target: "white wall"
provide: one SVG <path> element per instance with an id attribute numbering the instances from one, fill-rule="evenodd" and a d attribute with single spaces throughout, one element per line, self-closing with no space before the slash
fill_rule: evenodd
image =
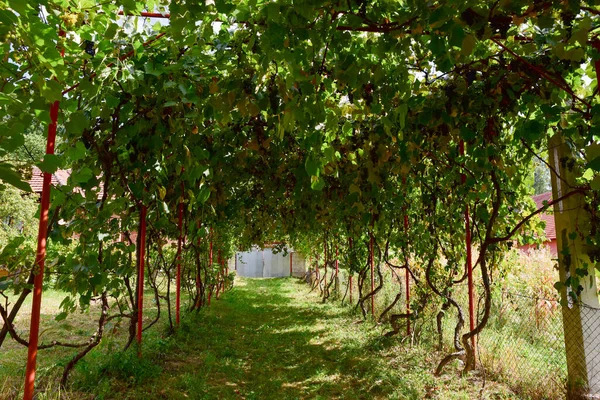
<path id="1" fill-rule="evenodd" d="M 284 256 L 283 252 L 274 254 L 271 248 L 266 248 L 263 250 L 256 248 L 251 251 L 236 253 L 236 260 L 234 260 L 237 267 L 236 273 L 240 276 L 247 277 L 286 277 L 290 276 L 290 253 Z M 304 259 L 298 253 L 294 253 L 292 257 L 292 276 L 303 276 L 305 271 L 305 266 Z"/>

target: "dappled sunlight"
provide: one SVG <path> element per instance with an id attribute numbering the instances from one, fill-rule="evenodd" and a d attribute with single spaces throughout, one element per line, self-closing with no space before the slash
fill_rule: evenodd
<path id="1" fill-rule="evenodd" d="M 251 279 L 236 278 L 235 288 L 203 312 L 193 316 L 184 348 L 186 352 L 177 352 L 168 356 L 181 362 L 169 362 L 169 385 L 180 387 L 189 395 L 210 398 L 355 398 L 423 398 L 423 380 L 433 379 L 430 371 L 424 370 L 425 355 L 419 350 L 408 350 L 396 339 L 381 338 L 380 328 L 372 329 L 369 323 L 357 324 L 349 309 L 319 302 L 316 293 L 309 293 L 309 287 L 291 279 Z"/>

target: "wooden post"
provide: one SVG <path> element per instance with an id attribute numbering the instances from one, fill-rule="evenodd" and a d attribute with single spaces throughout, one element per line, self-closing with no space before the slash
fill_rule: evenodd
<path id="1" fill-rule="evenodd" d="M 591 230 L 590 214 L 585 207 L 585 196 L 580 192 L 554 204 L 554 215 L 556 231 L 561 289 L 563 324 L 568 373 L 567 392 L 567 399 L 597 398 L 600 393 L 600 374 L 598 368 L 600 357 L 600 320 L 597 316 L 600 305 L 598 299 L 595 275 L 596 266 L 588 257 L 586 239 Z M 552 168 L 551 174 L 553 199 L 556 200 L 567 194 L 577 186 L 577 181 L 583 172 L 578 168 L 570 169 L 567 165 L 577 157 L 559 132 L 549 140 L 549 163 Z M 578 286 L 582 291 L 577 294 Z M 588 275 L 582 277 L 582 272 Z"/>

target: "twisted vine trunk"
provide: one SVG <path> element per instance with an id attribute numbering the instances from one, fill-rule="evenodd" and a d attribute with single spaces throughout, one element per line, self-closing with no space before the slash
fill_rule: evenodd
<path id="1" fill-rule="evenodd" d="M 65 388 L 70 373 L 77 363 L 81 359 L 100 343 L 103 335 L 104 329 L 108 316 L 108 311 L 109 307 L 106 292 L 103 292 L 101 296 L 102 306 L 101 311 L 101 315 L 98 322 L 98 328 L 95 334 L 91 337 L 88 345 L 79 353 L 65 366 L 60 383 L 61 388 Z"/>
<path id="2" fill-rule="evenodd" d="M 34 277 L 33 272 L 30 272 L 27 282 L 28 286 L 23 289 L 17 300 L 11 309 L 9 314 L 7 315 L 6 320 L 0 332 L 0 349 L 6 337 L 9 332 L 9 329 L 17 315 L 27 297 L 31 292 L 31 285 L 33 285 Z"/>

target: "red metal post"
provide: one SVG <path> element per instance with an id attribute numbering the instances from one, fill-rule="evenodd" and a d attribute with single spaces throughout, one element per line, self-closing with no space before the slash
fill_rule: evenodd
<path id="1" fill-rule="evenodd" d="M 472 262 L 471 241 L 470 222 L 469 207 L 466 203 L 464 216 L 465 222 L 465 228 L 466 232 L 465 236 L 466 252 L 466 263 L 468 278 L 469 315 L 469 319 L 470 329 L 472 332 L 475 328 L 474 293 L 474 289 L 472 271 Z M 464 141 L 461 140 L 459 144 L 459 150 L 461 155 L 465 155 Z M 471 339 L 471 343 L 474 353 L 476 349 L 475 344 L 475 335 Z M 461 180 L 463 184 L 466 182 L 466 175 L 462 173 Z"/>
<path id="2" fill-rule="evenodd" d="M 213 248 L 212 235 L 213 231 L 211 226 L 209 236 L 210 236 L 209 241 L 209 267 L 212 271 L 213 257 Z M 208 306 L 210 306 L 212 294 L 213 289 L 211 284 L 211 288 L 208 294 Z"/>
<path id="3" fill-rule="evenodd" d="M 177 265 L 176 288 L 176 324 L 179 325 L 180 323 L 180 301 L 181 297 L 180 294 L 181 282 L 181 255 L 182 251 L 183 231 L 183 206 L 184 208 L 183 199 L 183 183 L 181 184 L 182 190 L 182 198 L 179 204 L 178 217 L 179 232 L 177 254 Z"/>
<path id="4" fill-rule="evenodd" d="M 46 244 L 47 240 L 50 199 L 51 181 L 51 173 L 43 172 L 43 181 L 40 216 L 38 234 L 36 258 L 36 263 L 38 270 L 35 275 L 34 282 L 28 353 L 24 391 L 24 399 L 29 400 L 33 398 L 36 369 L 36 364 L 40 319 L 40 315 L 43 284 L 43 276 L 46 254 Z M 48 127 L 48 133 L 46 150 L 46 154 L 54 154 L 59 106 L 59 101 L 55 101 L 51 106 L 50 111 L 51 123 Z"/>
<path id="5" fill-rule="evenodd" d="M 43 286 L 43 276 L 45 264 L 50 202 L 51 178 L 51 173 L 43 172 L 43 178 L 42 193 L 40 207 L 40 214 L 35 265 L 37 265 L 38 270 L 34 278 L 34 287 L 33 291 L 28 352 L 24 390 L 24 400 L 31 400 L 34 394 L 37 354 L 39 338 L 40 317 Z M 54 154 L 56 138 L 58 113 L 60 101 L 55 101 L 50 107 L 50 114 L 51 122 L 48 127 L 46 154 Z M 64 37 L 66 33 L 62 29 L 58 32 L 59 37 Z M 60 48 L 60 55 L 64 58 L 64 48 Z"/>
<path id="6" fill-rule="evenodd" d="M 142 335 L 143 323 L 143 303 L 144 281 L 144 266 L 145 260 L 146 238 L 146 226 L 147 208 L 146 206 L 142 206 L 140 214 L 140 233 L 139 231 L 140 239 L 139 257 L 138 282 L 138 300 L 137 298 L 138 306 L 137 336 L 138 352 L 138 356 L 141 356 Z"/>
<path id="7" fill-rule="evenodd" d="M 218 282 L 217 289 L 216 297 L 218 300 L 219 296 L 219 292 L 223 293 L 224 291 L 223 270 L 223 263 L 221 255 L 221 250 L 219 247 L 218 252 L 218 259 L 219 271 L 218 275 L 220 280 L 220 282 Z"/>
<path id="8" fill-rule="evenodd" d="M 373 293 L 375 289 L 374 282 L 374 252 L 373 254 L 374 242 L 373 234 L 371 231 L 370 236 L 370 266 L 371 272 L 370 270 L 371 276 L 371 293 Z M 372 295 L 371 298 L 371 309 L 373 317 L 375 317 L 374 295 Z"/>
<path id="9" fill-rule="evenodd" d="M 324 291 L 326 290 L 327 286 L 327 244 L 325 238 L 324 241 L 324 248 L 323 246 L 324 254 Z"/>
<path id="10" fill-rule="evenodd" d="M 352 279 L 353 277 L 351 268 L 349 268 L 349 293 L 349 299 L 351 305 L 352 303 Z M 353 242 L 351 236 L 349 239 L 349 248 L 351 251 L 353 244 Z M 351 265 L 348 266 L 351 267 Z"/>
<path id="11" fill-rule="evenodd" d="M 409 270 L 407 264 L 405 271 L 406 298 L 406 309 L 407 315 L 410 315 L 410 277 Z M 411 328 L 410 317 L 407 316 L 407 336 L 410 336 L 411 332 Z M 404 217 L 404 221 L 405 235 L 408 231 L 408 217 L 406 214 Z"/>

